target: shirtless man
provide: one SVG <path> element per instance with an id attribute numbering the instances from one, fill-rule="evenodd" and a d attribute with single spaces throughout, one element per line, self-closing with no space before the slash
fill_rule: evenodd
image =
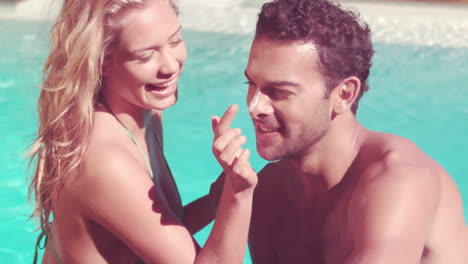
<path id="1" fill-rule="evenodd" d="M 323 0 L 277 0 L 262 7 L 245 74 L 249 85 L 248 102 L 256 133 L 257 149 L 261 157 L 272 162 L 265 166 L 259 174 L 259 182 L 255 191 L 254 204 L 249 241 L 252 259 L 255 264 L 295 263 L 340 264 L 468 264 L 468 229 L 464 218 L 461 196 L 453 180 L 444 169 L 407 139 L 395 135 L 367 130 L 359 123 L 355 116 L 360 97 L 368 88 L 367 80 L 373 52 L 368 25 L 359 22 L 355 14 L 344 11 L 339 5 Z"/>

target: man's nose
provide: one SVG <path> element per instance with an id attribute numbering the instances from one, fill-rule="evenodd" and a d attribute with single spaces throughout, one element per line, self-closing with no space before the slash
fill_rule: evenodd
<path id="1" fill-rule="evenodd" d="M 259 97 L 257 98 L 252 98 L 252 99 L 250 103 L 254 103 L 256 102 L 252 102 L 253 100 L 257 100 L 256 104 L 249 107 L 249 114 L 250 114 L 252 118 L 259 118 L 273 114 L 273 108 L 271 104 L 271 99 L 266 95 L 261 92 L 259 92 L 257 96 Z"/>

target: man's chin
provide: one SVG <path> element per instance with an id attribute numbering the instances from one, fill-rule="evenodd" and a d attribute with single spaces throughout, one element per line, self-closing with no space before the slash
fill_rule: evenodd
<path id="1" fill-rule="evenodd" d="M 278 156 L 278 151 L 275 151 L 274 149 L 266 147 L 257 146 L 257 151 L 260 157 L 268 161 L 274 161 L 279 159 L 282 158 Z"/>

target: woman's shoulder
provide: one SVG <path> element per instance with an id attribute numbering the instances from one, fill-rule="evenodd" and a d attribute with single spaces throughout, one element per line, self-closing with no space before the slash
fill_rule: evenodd
<path id="1" fill-rule="evenodd" d="M 87 181 L 96 181 L 100 179 L 105 179 L 109 177 L 116 177 L 122 174 L 126 175 L 129 173 L 146 173 L 145 167 L 142 168 L 134 152 L 130 151 L 134 146 L 123 128 L 111 115 L 104 113 L 96 113 L 89 139 L 80 166 L 80 180 Z"/>
<path id="2" fill-rule="evenodd" d="M 113 206 L 113 203 L 107 204 L 106 199 L 110 197 L 115 197 L 116 194 L 123 197 L 134 197 L 136 192 L 140 191 L 145 193 L 153 184 L 144 165 L 140 161 L 134 152 L 129 151 L 135 147 L 122 128 L 119 124 L 106 123 L 95 126 L 92 131 L 89 142 L 74 176 L 67 182 L 68 192 L 81 206 L 88 213 L 96 211 L 89 206 Z M 106 126 L 106 130 L 101 128 Z"/>

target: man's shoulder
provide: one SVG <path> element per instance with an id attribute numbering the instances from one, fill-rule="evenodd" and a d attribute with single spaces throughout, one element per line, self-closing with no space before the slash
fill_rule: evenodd
<path id="1" fill-rule="evenodd" d="M 443 171 L 441 167 L 415 144 L 406 138 L 390 134 L 377 132 L 372 132 L 368 139 L 363 145 L 356 161 L 359 168 L 360 178 L 361 182 L 366 186 L 370 185 L 374 186 L 380 182 L 384 183 L 379 188 L 384 188 L 389 185 L 387 181 L 396 182 L 400 184 L 413 184 L 416 186 L 425 186 L 438 184 L 439 178 Z"/>
<path id="2" fill-rule="evenodd" d="M 435 166 L 438 164 L 433 160 L 414 143 L 408 139 L 403 137 L 391 134 L 371 131 L 361 146 L 358 155 L 358 161 L 364 164 L 382 166 L 387 169 L 402 166 L 419 167 L 423 168 Z"/>
<path id="3" fill-rule="evenodd" d="M 353 184 L 352 194 L 349 200 L 348 208 L 351 213 L 352 224 L 359 232 L 360 236 L 367 239 L 385 242 L 394 238 L 394 233 L 398 232 L 408 237 L 426 236 L 430 224 L 438 212 L 443 190 L 440 184 L 447 175 L 439 165 L 408 140 L 401 138 L 386 135 L 382 138 L 390 140 L 373 153 L 375 157 L 371 158 L 361 169 L 357 171 L 355 184 Z"/>
<path id="4" fill-rule="evenodd" d="M 424 186 L 437 184 L 442 171 L 442 168 L 415 144 L 406 138 L 390 134 L 377 132 L 372 132 L 368 139 L 363 145 L 356 161 L 358 165 L 362 184 L 371 183 L 374 185 L 376 183 L 389 181 L 404 184 L 414 184 L 415 186 Z M 385 184 L 381 186 L 384 188 Z"/>

